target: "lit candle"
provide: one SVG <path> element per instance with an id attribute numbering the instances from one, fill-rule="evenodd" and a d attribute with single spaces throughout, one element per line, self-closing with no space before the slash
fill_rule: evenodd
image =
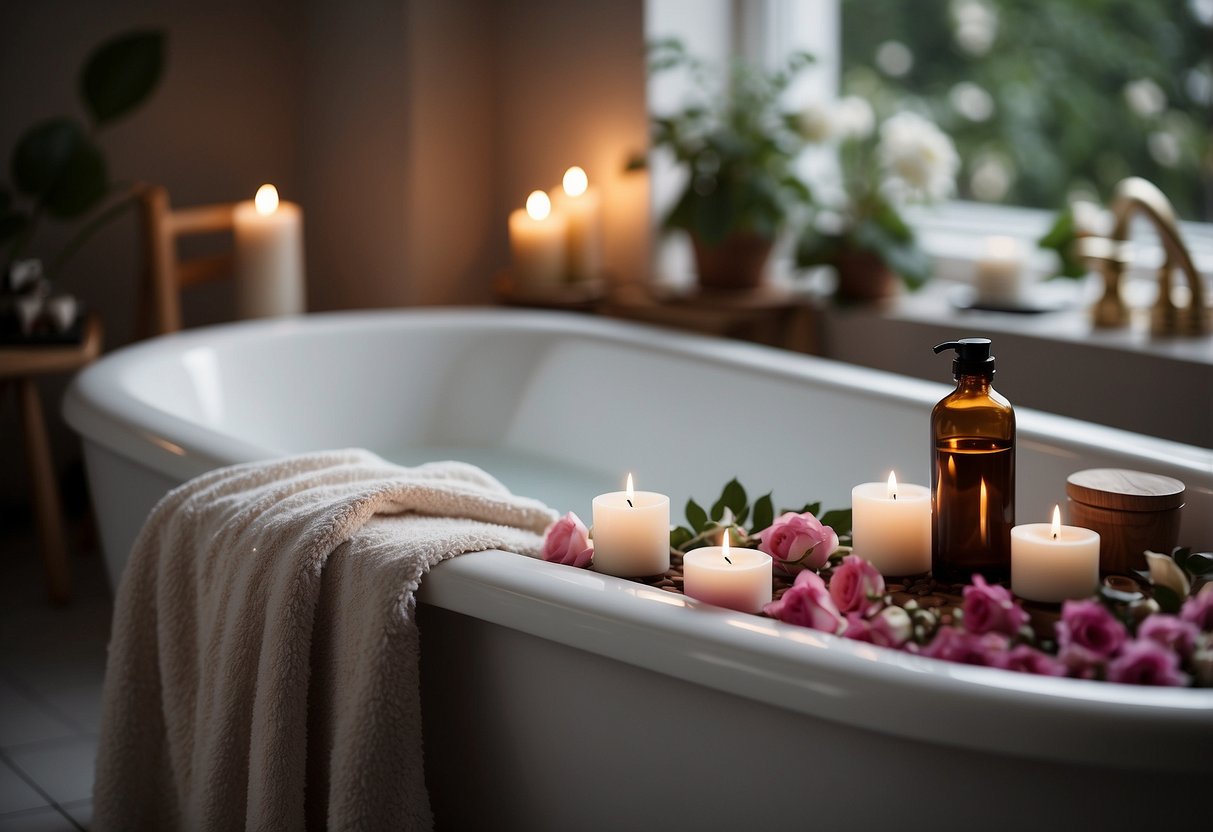
<path id="1" fill-rule="evenodd" d="M 1098 589 L 1100 540 L 1099 533 L 1084 528 L 1060 525 L 1060 506 L 1055 506 L 1052 523 L 1039 523 L 1014 526 L 1011 531 L 1011 572 L 1012 590 L 1019 597 L 1035 601 L 1052 602 L 1089 597 Z"/>
<path id="2" fill-rule="evenodd" d="M 276 188 L 269 184 L 260 186 L 254 200 L 237 203 L 234 210 L 235 263 L 237 315 L 242 318 L 252 318 L 302 314 L 306 307 L 305 299 L 302 212 L 297 204 L 280 200 Z"/>
<path id="3" fill-rule="evenodd" d="M 892 471 L 887 482 L 865 483 L 852 488 L 852 532 L 854 552 L 869 561 L 885 576 L 905 576 L 926 573 L 931 567 L 931 518 L 930 489 L 920 485 L 898 483 Z"/>
<path id="4" fill-rule="evenodd" d="M 512 212 L 509 217 L 509 230 L 514 280 L 520 285 L 546 284 L 551 285 L 562 283 L 565 279 L 566 259 L 566 233 L 567 223 L 563 215 L 553 214 L 551 207 L 551 200 L 545 192 L 536 190 L 528 196 L 525 210 L 519 209 Z"/>
<path id="5" fill-rule="evenodd" d="M 759 613 L 772 599 L 772 557 L 758 550 L 729 548 L 729 531 L 725 529 L 720 547 L 704 547 L 687 552 L 684 557 L 684 590 L 687 595 L 710 604 L 749 613 Z"/>
<path id="6" fill-rule="evenodd" d="M 593 498 L 593 530 L 594 554 L 593 567 L 596 571 L 623 577 L 660 575 L 669 569 L 669 497 L 659 493 L 634 490 L 632 477 L 629 473 L 625 491 L 607 493 Z"/>
<path id="7" fill-rule="evenodd" d="M 587 173 L 580 167 L 575 166 L 568 169 L 564 175 L 561 189 L 555 192 L 554 210 L 567 220 L 567 274 L 573 282 L 589 280 L 599 277 L 601 272 L 600 211 L 600 200 L 597 191 L 589 186 Z"/>
<path id="8" fill-rule="evenodd" d="M 1011 237 L 998 236 L 985 239 L 985 254 L 977 262 L 974 282 L 977 302 L 989 304 L 1013 305 L 1019 302 L 1021 298 L 1025 260 L 1019 241 Z"/>

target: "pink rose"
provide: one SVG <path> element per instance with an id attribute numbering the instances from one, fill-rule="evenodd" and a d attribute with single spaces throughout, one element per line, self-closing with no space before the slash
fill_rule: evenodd
<path id="1" fill-rule="evenodd" d="M 1007 637 L 997 633 L 974 634 L 954 627 L 941 627 L 932 642 L 921 650 L 920 654 L 927 657 L 972 665 L 999 667 L 1009 644 Z"/>
<path id="2" fill-rule="evenodd" d="M 836 634 L 843 628 L 843 618 L 835 606 L 821 577 L 814 572 L 803 571 L 797 577 L 792 587 L 787 590 L 780 599 L 764 606 L 764 611 L 767 615 L 785 622 Z"/>
<path id="3" fill-rule="evenodd" d="M 1126 627 L 1118 620 L 1098 600 L 1064 601 L 1061 620 L 1056 625 L 1059 645 L 1062 651 L 1072 647 L 1079 648 L 1097 658 L 1108 658 L 1116 654 L 1127 639 Z M 1075 657 L 1083 657 L 1081 652 L 1071 651 Z"/>
<path id="4" fill-rule="evenodd" d="M 1138 628 L 1137 636 L 1139 640 L 1149 639 L 1185 657 L 1190 656 L 1194 648 L 1199 632 L 1195 624 L 1173 615 L 1156 613 L 1146 618 Z"/>
<path id="5" fill-rule="evenodd" d="M 890 606 L 883 609 L 880 613 L 869 620 L 854 612 L 847 614 L 847 628 L 843 634 L 846 638 L 891 648 L 899 648 L 910 639 L 912 624 L 908 613 L 902 607 Z"/>
<path id="6" fill-rule="evenodd" d="M 569 511 L 565 516 L 557 520 L 546 529 L 541 553 L 544 560 L 583 568 L 590 564 L 594 550 L 589 540 L 587 528 L 575 513 Z"/>
<path id="7" fill-rule="evenodd" d="M 998 666 L 1011 671 L 1050 676 L 1066 676 L 1066 666 L 1060 661 L 1030 646 L 1021 644 L 1016 646 L 1000 657 Z"/>
<path id="8" fill-rule="evenodd" d="M 1213 632 L 1213 591 L 1209 591 L 1207 585 L 1195 596 L 1185 601 L 1181 610 L 1180 617 L 1185 621 L 1191 623 L 1204 632 Z"/>
<path id="9" fill-rule="evenodd" d="M 975 574 L 971 585 L 966 586 L 963 591 L 963 621 L 965 629 L 976 634 L 995 632 L 1013 637 L 1027 621 L 1028 617 L 1024 610 L 1014 603 L 1010 592 L 1004 587 L 988 584 L 980 574 Z"/>
<path id="10" fill-rule="evenodd" d="M 856 613 L 865 617 L 875 614 L 883 606 L 885 585 L 882 575 L 870 562 L 858 556 L 852 554 L 844 557 L 841 565 L 834 570 L 829 587 L 830 596 L 839 610 L 844 613 Z"/>
<path id="11" fill-rule="evenodd" d="M 1190 678 L 1179 669 L 1179 659 L 1175 653 L 1152 639 L 1140 639 L 1128 643 L 1117 657 L 1110 661 L 1107 668 L 1108 681 L 1129 684 L 1167 686 L 1186 686 Z"/>
<path id="12" fill-rule="evenodd" d="M 825 565 L 829 557 L 838 546 L 838 538 L 833 529 L 823 525 L 810 512 L 799 514 L 786 512 L 773 522 L 771 526 L 758 533 L 759 550 L 771 556 L 777 565 L 786 569 L 795 565 L 800 565 L 816 570 Z"/>

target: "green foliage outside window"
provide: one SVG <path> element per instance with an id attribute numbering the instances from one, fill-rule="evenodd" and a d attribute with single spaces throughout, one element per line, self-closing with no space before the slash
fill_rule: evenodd
<path id="1" fill-rule="evenodd" d="M 1128 175 L 1143 176 L 1161 187 L 1184 219 L 1213 221 L 1213 0 L 875 0 L 843 0 L 843 92 L 867 98 L 881 116 L 908 107 L 922 111 L 952 137 L 964 162 L 958 181 L 960 198 L 1058 209 L 1075 194 L 1106 201 L 1117 181 Z"/>

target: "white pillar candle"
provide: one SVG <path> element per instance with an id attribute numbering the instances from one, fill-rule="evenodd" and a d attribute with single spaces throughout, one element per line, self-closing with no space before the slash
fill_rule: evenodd
<path id="1" fill-rule="evenodd" d="M 749 613 L 759 613 L 772 599 L 772 557 L 758 550 L 730 548 L 726 529 L 720 547 L 704 547 L 689 551 L 684 556 L 684 592 L 690 597 L 718 606 Z"/>
<path id="2" fill-rule="evenodd" d="M 628 474 L 626 491 L 606 493 L 593 498 L 593 540 L 594 546 L 593 569 L 606 574 L 624 577 L 660 575 L 669 569 L 669 498 L 661 493 L 634 491 L 632 477 Z"/>
<path id="3" fill-rule="evenodd" d="M 985 239 L 985 254 L 977 262 L 974 283 L 977 303 L 1013 305 L 1021 301 L 1025 260 L 1019 241 L 1011 237 L 997 236 Z"/>
<path id="4" fill-rule="evenodd" d="M 561 189 L 555 191 L 552 210 L 565 218 L 567 224 L 566 239 L 566 268 L 569 279 L 574 282 L 591 280 L 599 277 L 601 273 L 601 236 L 600 199 L 597 190 L 589 186 L 586 174 L 582 168 L 575 166 L 568 169 L 563 178 Z"/>
<path id="5" fill-rule="evenodd" d="M 514 210 L 509 217 L 509 230 L 512 258 L 512 275 L 518 286 L 555 285 L 564 282 L 566 277 L 566 237 L 567 223 L 564 216 L 552 213 L 550 199 L 544 191 L 534 191 L 528 197 L 525 209 Z"/>
<path id="6" fill-rule="evenodd" d="M 885 576 L 905 576 L 925 573 L 931 568 L 931 516 L 930 489 L 920 485 L 898 483 L 892 471 L 887 482 L 865 483 L 852 488 L 852 545 L 854 553 L 868 560 Z"/>
<path id="7" fill-rule="evenodd" d="M 277 190 L 271 185 L 263 185 L 258 191 L 254 200 L 237 203 L 234 212 L 235 258 L 237 313 L 240 318 L 252 318 L 302 314 L 305 310 L 304 262 L 302 212 L 297 204 L 279 200 Z"/>
<path id="8" fill-rule="evenodd" d="M 1100 535 L 1094 531 L 1079 527 L 1060 525 L 1060 508 L 1055 506 L 1052 523 L 1039 523 L 1014 526 L 1011 531 L 1011 580 L 1013 593 L 1024 599 L 1055 603 L 1070 599 L 1086 598 L 1097 590 L 1099 582 Z"/>

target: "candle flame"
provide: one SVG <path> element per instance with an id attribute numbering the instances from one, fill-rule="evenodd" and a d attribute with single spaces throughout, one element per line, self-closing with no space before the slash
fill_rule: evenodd
<path id="1" fill-rule="evenodd" d="M 536 190 L 529 195 L 526 202 L 526 210 L 528 214 L 533 220 L 540 221 L 547 219 L 551 211 L 551 202 L 549 197 L 544 191 Z"/>
<path id="2" fill-rule="evenodd" d="M 897 500 L 897 481 L 894 472 L 891 471 L 887 483 L 887 497 L 893 500 Z"/>
<path id="3" fill-rule="evenodd" d="M 1059 537 L 1061 529 L 1060 510 L 1059 504 L 1055 506 L 1052 518 L 1052 535 L 1053 539 L 1057 539 Z"/>
<path id="4" fill-rule="evenodd" d="M 565 173 L 562 182 L 563 188 L 566 194 L 572 197 L 576 197 L 582 195 L 588 189 L 588 178 L 584 170 L 578 166 L 572 166 Z"/>
<path id="5" fill-rule="evenodd" d="M 254 201 L 256 210 L 260 215 L 267 216 L 275 213 L 279 205 L 279 195 L 274 185 L 270 184 L 263 184 L 256 193 Z"/>
<path id="6" fill-rule="evenodd" d="M 731 560 L 729 559 L 730 549 L 730 536 L 729 529 L 727 528 L 723 531 L 721 543 L 722 553 L 725 560 L 731 564 Z"/>
<path id="7" fill-rule="evenodd" d="M 626 496 L 629 503 L 631 503 L 634 498 L 634 491 L 633 478 L 631 473 L 627 474 L 626 487 Z"/>
<path id="8" fill-rule="evenodd" d="M 988 496 L 986 483 L 983 476 L 980 482 L 980 526 L 981 540 L 983 545 L 988 545 Z"/>

